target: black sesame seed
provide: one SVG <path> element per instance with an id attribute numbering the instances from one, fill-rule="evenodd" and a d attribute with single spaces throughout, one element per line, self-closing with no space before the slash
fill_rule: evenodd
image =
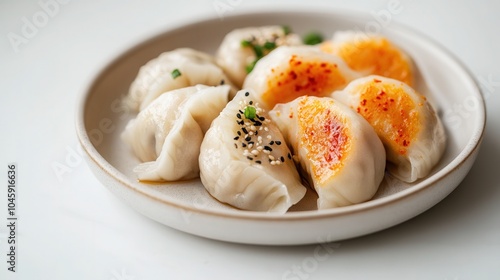
<path id="1" fill-rule="evenodd" d="M 237 113 L 237 118 L 240 119 L 242 118 L 240 113 Z"/>
<path id="2" fill-rule="evenodd" d="M 275 141 L 275 142 L 277 145 L 281 145 L 281 141 L 277 140 L 279 141 Z"/>
<path id="3" fill-rule="evenodd" d="M 270 140 L 269 145 L 273 145 L 275 142 L 276 141 L 271 141 Z"/>
<path id="4" fill-rule="evenodd" d="M 255 161 L 255 162 L 259 164 L 263 163 L 259 160 Z"/>
<path id="5" fill-rule="evenodd" d="M 223 78 L 220 82 L 220 85 L 224 85 L 225 84 L 225 80 Z"/>
<path id="6" fill-rule="evenodd" d="M 264 149 L 270 151 L 272 151 L 272 148 L 268 146 L 264 146 Z"/>
<path id="7" fill-rule="evenodd" d="M 284 162 L 285 160 L 283 156 L 280 157 L 281 162 Z"/>
<path id="8" fill-rule="evenodd" d="M 248 161 L 249 160 L 253 160 L 253 158 L 249 156 L 247 156 Z"/>
<path id="9" fill-rule="evenodd" d="M 241 146 L 245 148 L 247 145 L 244 143 L 240 144 L 243 145 Z"/>
<path id="10" fill-rule="evenodd" d="M 237 111 L 242 114 L 243 114 L 245 113 L 241 110 Z"/>
<path id="11" fill-rule="evenodd" d="M 253 105 L 253 101 L 249 101 L 249 105 Z"/>
<path id="12" fill-rule="evenodd" d="M 258 121 L 255 120 L 254 123 L 255 126 L 262 126 L 262 122 Z"/>
<path id="13" fill-rule="evenodd" d="M 246 128 L 244 126 L 241 130 L 246 134 L 248 134 L 248 132 Z"/>
<path id="14" fill-rule="evenodd" d="M 263 116 L 259 117 L 258 117 L 260 121 L 264 121 L 265 119 L 265 117 L 261 117 Z"/>
<path id="15" fill-rule="evenodd" d="M 234 145 L 237 150 L 238 146 L 238 145 L 235 143 Z"/>
<path id="16" fill-rule="evenodd" d="M 249 136 L 245 138 L 245 142 L 246 140 L 247 142 L 251 140 L 251 137 Z"/>
<path id="17" fill-rule="evenodd" d="M 241 136 L 241 132 L 239 131 L 237 131 L 238 136 Z"/>
<path id="18" fill-rule="evenodd" d="M 237 140 L 239 139 L 239 136 L 237 136 L 232 139 Z"/>
<path id="19" fill-rule="evenodd" d="M 292 157 L 290 153 L 287 154 L 289 155 L 287 155 L 289 159 L 292 159 Z"/>
<path id="20" fill-rule="evenodd" d="M 258 131 L 254 131 L 256 132 L 253 134 L 257 136 L 258 135 Z"/>
<path id="21" fill-rule="evenodd" d="M 254 141 L 250 141 L 248 142 L 249 146 L 251 143 L 252 145 L 255 144 Z"/>
<path id="22" fill-rule="evenodd" d="M 244 121 L 243 120 L 236 122 L 240 125 L 243 125 L 244 123 Z"/>
<path id="23" fill-rule="evenodd" d="M 245 92 L 245 96 L 249 96 L 249 92 Z"/>

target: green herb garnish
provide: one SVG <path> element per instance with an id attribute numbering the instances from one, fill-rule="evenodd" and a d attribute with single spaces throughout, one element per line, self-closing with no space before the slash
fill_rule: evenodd
<path id="1" fill-rule="evenodd" d="M 256 108 L 252 106 L 246 106 L 244 112 L 244 116 L 248 119 L 254 119 L 256 116 Z"/>
<path id="2" fill-rule="evenodd" d="M 275 42 L 267 41 L 266 41 L 263 46 L 264 48 L 264 49 L 268 50 L 272 50 L 276 48 L 277 47 Z"/>
<path id="3" fill-rule="evenodd" d="M 287 35 L 291 33 L 291 28 L 289 26 L 285 25 L 283 25 L 282 28 L 285 35 Z"/>
<path id="4" fill-rule="evenodd" d="M 175 79 L 183 74 L 178 70 L 180 69 L 174 69 L 171 73 L 172 78 Z"/>
<path id="5" fill-rule="evenodd" d="M 258 60 L 259 59 L 256 59 L 245 67 L 246 72 L 249 73 L 252 71 L 256 64 Z"/>
<path id="6" fill-rule="evenodd" d="M 242 40 L 241 42 L 241 46 L 243 47 L 247 47 L 252 46 L 252 45 L 251 41 L 246 40 Z"/>
<path id="7" fill-rule="evenodd" d="M 320 33 L 314 32 L 313 32 L 306 34 L 303 38 L 303 40 L 304 44 L 311 45 L 315 45 L 320 43 L 323 42 L 323 37 Z"/>

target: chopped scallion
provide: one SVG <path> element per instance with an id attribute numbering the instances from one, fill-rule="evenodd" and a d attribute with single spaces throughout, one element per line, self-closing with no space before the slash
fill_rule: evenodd
<path id="1" fill-rule="evenodd" d="M 174 69 L 171 73 L 172 78 L 175 79 L 183 74 L 178 70 L 180 69 Z"/>
<path id="2" fill-rule="evenodd" d="M 252 106 L 246 106 L 245 109 L 244 114 L 247 119 L 254 119 L 256 116 L 256 108 Z"/>
<path id="3" fill-rule="evenodd" d="M 282 28 L 285 35 L 287 35 L 291 33 L 291 28 L 289 26 L 285 25 L 283 25 Z"/>
<path id="4" fill-rule="evenodd" d="M 303 40 L 304 44 L 311 45 L 315 45 L 320 43 L 323 42 L 323 37 L 320 33 L 314 32 L 313 32 L 306 34 L 303 38 Z"/>

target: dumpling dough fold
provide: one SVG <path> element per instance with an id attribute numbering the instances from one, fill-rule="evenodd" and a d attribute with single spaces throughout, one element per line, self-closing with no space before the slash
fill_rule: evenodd
<path id="1" fill-rule="evenodd" d="M 205 133 L 210 126 L 211 122 L 227 104 L 230 87 L 226 85 L 214 87 L 200 85 L 166 92 L 139 113 L 137 117 L 129 122 L 122 136 L 123 140 L 130 145 L 134 152 L 144 163 L 139 164 L 134 170 L 141 181 L 173 181 L 198 177 L 199 173 L 198 160 L 200 146 Z"/>
<path id="2" fill-rule="evenodd" d="M 206 134 L 201 146 L 199 161 L 201 181 L 210 194 L 220 201 L 241 209 L 258 211 L 284 213 L 305 195 L 306 189 L 302 184 L 289 150 L 280 131 L 270 119 L 268 115 L 254 100 L 253 93 L 242 90 L 236 96 L 213 122 Z"/>

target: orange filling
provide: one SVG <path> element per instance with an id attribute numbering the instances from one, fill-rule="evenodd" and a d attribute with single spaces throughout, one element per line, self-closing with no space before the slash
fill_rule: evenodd
<path id="1" fill-rule="evenodd" d="M 289 102 L 301 96 L 307 95 L 316 96 L 323 96 L 328 95 L 335 90 L 345 86 L 347 82 L 345 77 L 338 68 L 337 64 L 329 62 L 316 60 L 317 61 L 306 61 L 294 55 L 288 61 L 289 66 L 283 70 L 276 68 L 271 69 L 272 73 L 267 82 L 267 91 L 263 93 L 262 97 L 264 101 L 272 107 L 276 104 Z"/>
<path id="2" fill-rule="evenodd" d="M 348 43 L 343 43 L 337 46 L 329 42 L 321 44 L 321 48 L 324 52 L 336 54 L 341 57 L 347 64 L 351 68 L 357 71 L 369 71 L 369 73 L 383 76 L 399 80 L 411 86 L 413 81 L 410 64 L 405 57 L 403 53 L 394 46 L 385 38 L 368 38 L 366 39 L 355 39 Z"/>
<path id="3" fill-rule="evenodd" d="M 336 174 L 344 165 L 343 160 L 347 155 L 350 148 L 350 135 L 349 126 L 345 118 L 335 113 L 331 108 L 334 102 L 333 100 L 329 99 L 320 100 L 316 99 L 305 98 L 299 102 L 298 111 L 298 120 L 301 132 L 301 145 L 309 151 L 308 158 L 310 160 L 312 169 L 312 176 L 319 184 L 323 184 Z"/>
<path id="4" fill-rule="evenodd" d="M 396 85 L 383 83 L 375 79 L 369 83 L 361 86 L 359 90 L 361 92 L 359 105 L 356 109 L 372 126 L 386 146 L 402 155 L 406 154 L 408 148 L 414 140 L 420 129 L 419 114 L 417 110 L 417 106 L 423 106 L 422 102 L 416 104 L 404 90 L 403 88 Z"/>

